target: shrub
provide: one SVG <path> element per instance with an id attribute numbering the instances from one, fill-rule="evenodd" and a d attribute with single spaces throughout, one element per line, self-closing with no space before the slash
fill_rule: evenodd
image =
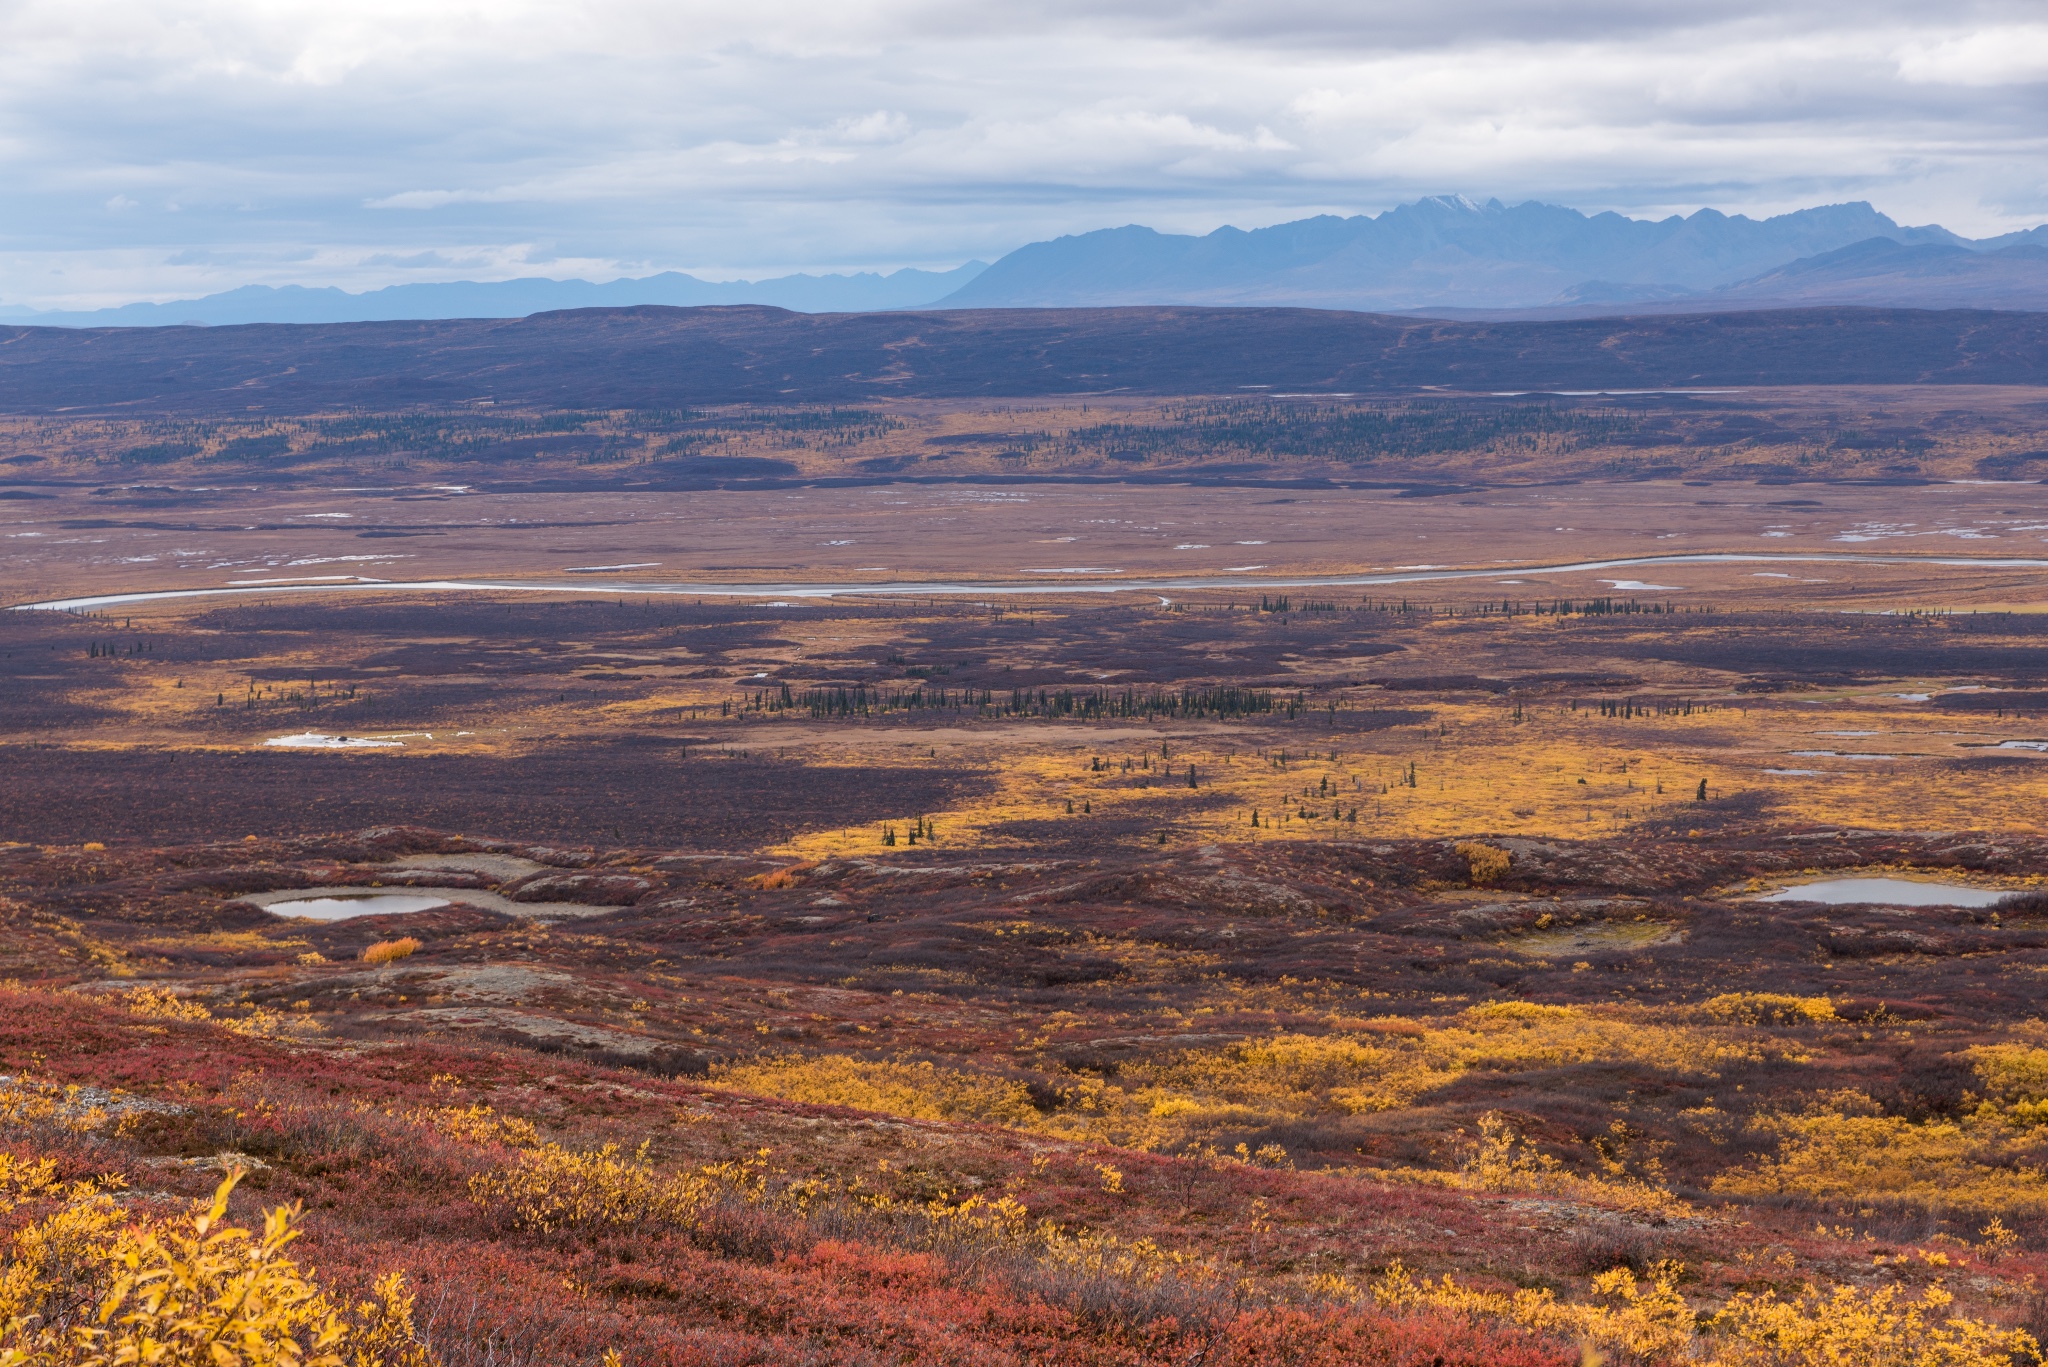
<path id="1" fill-rule="evenodd" d="M 0 1080 L 0 1126 L 33 1134 L 54 1135 L 58 1133 L 89 1134 L 101 1129 L 111 1117 L 106 1107 L 88 1099 L 84 1090 L 76 1085 L 65 1086 L 17 1075 Z M 6 1173 L 5 1162 L 13 1161 L 0 1154 L 0 1173 Z M 4 1179 L 0 1179 L 0 1189 L 4 1189 Z"/>
<path id="2" fill-rule="evenodd" d="M 1777 1154 L 1715 1176 L 1709 1186 L 1717 1193 L 1748 1197 L 1798 1196 L 1812 1199 L 1866 1201 L 1879 1192 L 1892 1201 L 2034 1216 L 2048 1211 L 2048 1198 L 2031 1144 L 2032 1131 L 2011 1127 L 1995 1114 L 1918 1123 L 1901 1117 L 1822 1111 L 1796 1115 L 1765 1115 L 1751 1122 L 1754 1129 L 1779 1137 Z"/>
<path id="3" fill-rule="evenodd" d="M 763 1173 L 758 1160 L 716 1164 L 682 1175 L 661 1173 L 647 1160 L 645 1144 L 629 1157 L 614 1143 L 593 1151 L 577 1152 L 551 1142 L 522 1152 L 512 1169 L 471 1178 L 470 1195 L 478 1205 L 507 1210 L 519 1225 L 537 1233 L 652 1224 L 688 1229 L 719 1196 L 735 1192 L 759 1196 Z"/>
<path id="4" fill-rule="evenodd" d="M 1488 886 L 1497 882 L 1509 872 L 1512 856 L 1506 851 L 1477 841 L 1468 841 L 1455 845 L 1456 852 L 1468 861 L 1471 884 L 1476 887 Z"/>
<path id="5" fill-rule="evenodd" d="M 1824 1291 L 1810 1283 L 1795 1301 L 1781 1301 L 1775 1291 L 1737 1294 L 1714 1318 L 1711 1325 L 1734 1341 L 1713 1360 L 1729 1367 L 1827 1367 L 1851 1362 L 1866 1367 L 2005 1367 L 2016 1361 L 2038 1361 L 2038 1343 L 2024 1331 L 1945 1314 L 1954 1297 L 1938 1285 L 1926 1288 L 1918 1299 L 1905 1299 L 1900 1288 L 1891 1285 L 1873 1291 L 1839 1284 Z"/>
<path id="6" fill-rule="evenodd" d="M 362 962 L 373 965 L 381 965 L 395 962 L 410 956 L 421 947 L 421 942 L 412 936 L 399 939 L 375 942 L 364 949 L 360 957 Z"/>
<path id="7" fill-rule="evenodd" d="M 1976 1047 L 1966 1051 L 1975 1073 L 1991 1097 L 1998 1101 L 2011 1104 L 2022 1117 L 2036 1124 L 2047 1117 L 2043 1103 L 2048 1099 L 2048 1050 L 2013 1044 Z"/>
<path id="8" fill-rule="evenodd" d="M 1788 994 L 1739 992 L 1716 996 L 1701 1004 L 1700 1010 L 1714 1020 L 1749 1025 L 1793 1025 L 1832 1021 L 1838 1019 L 1833 1003 L 1828 997 L 1802 997 Z"/>
<path id="9" fill-rule="evenodd" d="M 720 1067 L 712 1074 L 719 1085 L 805 1103 L 835 1105 L 927 1120 L 972 1120 L 1014 1125 L 1029 1124 L 1038 1117 L 1025 1084 L 919 1063 L 869 1061 L 842 1055 L 826 1055 L 810 1058 L 794 1056 Z"/>
<path id="10" fill-rule="evenodd" d="M 231 1367 L 429 1367 L 433 1362 L 413 1328 L 413 1298 L 400 1273 L 390 1273 L 376 1284 L 375 1298 L 344 1314 L 286 1250 L 299 1237 L 297 1206 L 267 1210 L 261 1233 L 224 1223 L 228 1201 L 243 1172 L 231 1168 L 204 1209 L 181 1220 L 145 1217 L 131 1224 L 106 1189 L 82 1182 L 62 1191 L 57 1211 L 16 1235 L 0 1285 L 0 1367 L 112 1367 L 116 1364 L 214 1364 Z M 59 1195 L 46 1170 L 33 1167 L 0 1173 L 10 1203 Z"/>
<path id="11" fill-rule="evenodd" d="M 210 1009 L 203 1003 L 179 997 L 167 990 L 143 988 L 127 995 L 126 1002 L 132 1014 L 143 1017 L 190 1022 L 211 1022 L 215 1019 Z"/>
<path id="12" fill-rule="evenodd" d="M 1371 1290 L 1376 1301 L 1386 1309 L 1437 1310 L 1466 1316 L 1505 1319 L 1537 1331 L 1643 1357 L 1679 1357 L 1693 1341 L 1694 1315 L 1675 1288 L 1683 1267 L 1667 1261 L 1655 1265 L 1646 1284 L 1622 1267 L 1594 1276 L 1590 1290 L 1608 1304 L 1561 1303 L 1547 1288 L 1495 1293 L 1459 1284 L 1447 1275 L 1435 1283 L 1417 1280 L 1397 1261 Z M 1598 1354 L 1588 1353 L 1587 1361 L 1601 1360 Z"/>
<path id="13" fill-rule="evenodd" d="M 487 1105 L 473 1104 L 467 1108 L 445 1107 L 417 1113 L 417 1118 L 443 1134 L 477 1144 L 498 1144 L 518 1148 L 537 1148 L 541 1146 L 540 1136 L 532 1123 L 522 1118 L 502 1115 Z"/>
<path id="14" fill-rule="evenodd" d="M 246 1015 L 235 1018 L 220 1018 L 204 1003 L 177 996 L 170 991 L 144 988 L 129 994 L 126 1001 L 131 1013 L 138 1016 L 198 1024 L 211 1024 L 251 1038 L 291 1038 L 318 1034 L 322 1027 L 311 1019 L 295 1019 L 260 1007 L 250 1009 Z"/>
<path id="15" fill-rule="evenodd" d="M 1490 1112 L 1480 1118 L 1481 1135 L 1463 1174 L 1461 1184 L 1477 1190 L 1500 1192 L 1536 1191 L 1609 1206 L 1652 1219 L 1688 1218 L 1694 1214 L 1692 1208 L 1661 1184 L 1661 1171 L 1653 1160 L 1647 1164 L 1649 1180 L 1628 1174 L 1618 1159 L 1603 1161 L 1604 1174 L 1586 1177 L 1569 1172 L 1557 1160 L 1522 1141 L 1499 1113 Z"/>

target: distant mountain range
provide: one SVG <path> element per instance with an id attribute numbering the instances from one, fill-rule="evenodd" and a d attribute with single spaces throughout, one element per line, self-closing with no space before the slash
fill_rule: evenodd
<path id="1" fill-rule="evenodd" d="M 1939 227 L 1903 227 L 1865 203 L 1825 206 L 1760 220 L 1708 210 L 1651 222 L 1530 202 L 1515 206 L 1438 196 L 1370 217 L 1322 216 L 1249 232 L 1227 227 L 1197 238 L 1130 226 L 1036 243 L 1008 254 L 942 302 L 941 307 L 1108 306 L 1129 304 L 1280 305 L 1386 312 L 1585 315 L 1819 304 L 2048 309 L 2048 226 L 1974 242 Z"/>
<path id="2" fill-rule="evenodd" d="M 1652 221 L 1530 202 L 1514 205 L 1435 196 L 1373 216 L 1321 216 L 1251 231 L 1225 227 L 1203 236 L 1165 234 L 1133 225 L 1024 245 L 988 267 L 977 261 L 946 272 L 903 269 L 890 274 L 796 275 L 753 282 L 714 283 L 676 272 L 602 283 L 542 279 L 405 285 L 355 294 L 332 288 L 251 286 L 194 300 L 67 313 L 0 308 L 0 322 L 75 327 L 520 317 L 573 308 L 763 304 L 809 313 L 942 309 L 1182 305 L 1285 306 L 1485 319 L 1588 317 L 1827 305 L 2048 311 L 2048 226 L 1974 241 L 1937 226 L 1905 227 L 1863 202 L 1811 208 L 1760 220 L 1708 210 Z"/>
<path id="3" fill-rule="evenodd" d="M 467 318 L 514 318 L 563 309 L 638 306 L 767 305 L 802 312 L 872 312 L 926 306 L 946 297 L 987 267 L 976 260 L 944 273 L 905 268 L 889 274 L 795 275 L 751 282 L 708 282 L 678 271 L 602 283 L 544 278 L 400 285 L 356 294 L 333 288 L 249 286 L 192 300 L 134 304 L 91 311 L 49 312 L 0 306 L 0 322 L 40 326 L 109 327 L 267 323 L 320 323 Z"/>

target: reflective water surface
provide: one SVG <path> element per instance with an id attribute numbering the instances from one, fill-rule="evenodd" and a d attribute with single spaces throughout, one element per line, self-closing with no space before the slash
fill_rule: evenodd
<path id="1" fill-rule="evenodd" d="M 1818 902 L 1832 905 L 1849 904 L 1973 907 L 1988 907 L 2013 894 L 2007 890 L 1879 877 L 1823 880 L 1789 887 L 1753 899 L 1768 902 Z"/>

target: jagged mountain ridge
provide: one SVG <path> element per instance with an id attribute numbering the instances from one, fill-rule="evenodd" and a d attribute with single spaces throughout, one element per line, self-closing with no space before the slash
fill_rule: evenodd
<path id="1" fill-rule="evenodd" d="M 332 288 L 250 286 L 198 299 L 65 313 L 0 308 L 0 322 L 79 327 L 509 318 L 574 308 L 759 304 L 813 314 L 940 309 L 1151 306 L 1283 306 L 1455 316 L 1587 316 L 1821 305 L 2048 310 L 2048 226 L 1974 241 L 1937 226 L 1904 227 L 1864 202 L 1822 206 L 1759 220 L 1710 210 L 1652 221 L 1531 202 L 1515 205 L 1435 196 L 1373 216 L 1324 215 L 1249 231 L 1227 226 L 1199 237 L 1128 226 L 1027 244 L 987 267 L 977 260 L 945 273 L 904 268 L 891 274 L 797 275 L 758 281 L 709 282 L 678 272 L 601 283 L 547 279 L 409 284 L 355 294 Z"/>
<path id="2" fill-rule="evenodd" d="M 2048 242 L 2048 228 L 1973 242 L 1938 226 L 1904 227 L 1866 203 L 1824 206 L 1759 220 L 1709 210 L 1652 221 L 1530 202 L 1514 206 L 1437 196 L 1375 216 L 1322 216 L 1250 231 L 1224 227 L 1202 237 L 1171 235 L 1133 225 L 1037 243 L 1008 254 L 942 302 L 941 307 L 1102 306 L 1133 304 L 1286 305 L 1382 311 L 1436 308 L 1508 309 L 1591 303 L 1619 305 L 1698 298 L 1711 305 L 1715 291 L 1752 284 L 1776 270 L 1873 240 L 1975 253 Z M 1903 303 L 1907 300 L 1862 297 L 1858 303 Z"/>

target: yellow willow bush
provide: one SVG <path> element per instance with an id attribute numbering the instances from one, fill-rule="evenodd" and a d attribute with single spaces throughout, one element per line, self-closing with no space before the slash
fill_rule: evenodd
<path id="1" fill-rule="evenodd" d="M 412 1296 L 396 1271 L 377 1283 L 374 1298 L 343 1314 L 286 1250 L 298 1236 L 296 1206 L 269 1210 L 260 1234 L 225 1222 L 228 1200 L 242 1173 L 230 1170 L 205 1208 L 184 1219 L 131 1219 L 102 1187 L 84 1182 L 59 1189 L 46 1162 L 8 1167 L 0 1176 L 9 1203 L 56 1200 L 57 1210 L 17 1232 L 5 1254 L 0 1280 L 0 1367 L 127 1367 L 131 1364 L 224 1367 L 431 1367 L 433 1360 L 414 1329 Z"/>
<path id="2" fill-rule="evenodd" d="M 1695 1211 L 1663 1186 L 1661 1170 L 1652 1158 L 1647 1164 L 1647 1176 L 1630 1175 L 1620 1161 L 1602 1157 L 1600 1174 L 1583 1176 L 1568 1171 L 1555 1159 L 1522 1142 L 1499 1113 L 1488 1113 L 1480 1118 L 1481 1135 L 1459 1184 L 1472 1189 L 1499 1192 L 1541 1192 L 1614 1207 L 1636 1214 L 1669 1219 L 1690 1217 Z"/>
<path id="3" fill-rule="evenodd" d="M 1511 857 L 1508 851 L 1478 841 L 1458 843 L 1454 851 L 1467 860 L 1471 884 L 1477 888 L 1490 885 L 1507 875 L 1511 866 Z"/>
<path id="4" fill-rule="evenodd" d="M 1753 1124 L 1780 1137 L 1778 1154 L 1747 1167 L 1722 1173 L 1711 1184 L 1715 1192 L 1736 1196 L 1795 1196 L 1866 1201 L 1875 1195 L 1901 1200 L 2029 1214 L 2048 1211 L 2048 1191 L 2041 1164 L 2045 1154 L 2035 1146 L 2039 1131 L 2009 1125 L 1995 1115 L 1916 1123 L 1901 1118 L 1827 1111 L 1799 1116 L 1766 1117 Z"/>
<path id="5" fill-rule="evenodd" d="M 842 1055 L 824 1055 L 812 1057 L 790 1056 L 717 1067 L 712 1076 L 720 1086 L 812 1104 L 837 1105 L 918 1119 L 980 1121 L 1016 1126 L 1027 1125 L 1038 1116 L 1024 1084 L 921 1063 L 870 1061 Z"/>
<path id="6" fill-rule="evenodd" d="M 1717 996 L 1701 1004 L 1699 1010 L 1708 1017 L 1718 1021 L 1752 1025 L 1794 1025 L 1838 1020 L 1831 998 L 1769 993 L 1731 993 Z"/>
<path id="7" fill-rule="evenodd" d="M 1989 1099 L 2008 1108 L 2014 1119 L 2033 1125 L 2048 1123 L 2048 1050 L 2015 1044 L 1999 1044 L 1968 1049 L 1966 1053 Z"/>
<path id="8" fill-rule="evenodd" d="M 262 1008 L 252 1008 L 245 1016 L 230 1018 L 217 1016 L 204 1003 L 180 997 L 166 990 L 144 988 L 128 994 L 124 1000 L 132 1014 L 148 1018 L 212 1024 L 238 1034 L 254 1038 L 289 1039 L 318 1034 L 321 1029 L 317 1022 L 301 1017 L 291 1017 Z"/>
<path id="9" fill-rule="evenodd" d="M 973 1196 L 956 1203 L 945 1200 L 917 1202 L 899 1200 L 883 1194 L 863 1193 L 857 1198 L 864 1207 L 886 1214 L 908 1215 L 922 1222 L 931 1244 L 944 1247 L 1004 1245 L 1024 1250 L 1042 1267 L 1088 1278 L 1152 1285 L 1171 1277 L 1194 1281 L 1214 1281 L 1223 1276 L 1219 1269 L 1195 1256 L 1164 1248 L 1149 1238 L 1131 1240 L 1095 1230 L 1070 1231 L 1050 1218 L 1031 1219 L 1027 1207 L 1011 1196 Z M 807 1188 L 805 1196 L 813 1202 L 820 1193 Z"/>
<path id="10" fill-rule="evenodd" d="M 1627 1268 L 1617 1268 L 1592 1278 L 1589 1291 L 1603 1303 L 1561 1303 L 1550 1290 L 1523 1289 L 1512 1292 L 1484 1291 L 1459 1284 L 1447 1275 L 1436 1282 L 1416 1279 L 1397 1261 L 1372 1288 L 1373 1298 L 1386 1309 L 1436 1309 L 1469 1316 L 1505 1319 L 1538 1331 L 1647 1359 L 1684 1356 L 1694 1340 L 1695 1316 L 1675 1288 L 1683 1267 L 1667 1260 L 1652 1267 L 1648 1281 L 1639 1281 Z"/>
<path id="11" fill-rule="evenodd" d="M 410 1118 L 448 1136 L 479 1144 L 498 1144 L 516 1148 L 537 1148 L 543 1143 L 533 1123 L 521 1118 L 503 1115 L 486 1105 L 473 1104 L 467 1108 L 447 1107 L 422 1110 L 412 1113 Z"/>
<path id="12" fill-rule="evenodd" d="M 1701 1075 L 1723 1065 L 1764 1061 L 1764 1046 L 1753 1038 L 1663 1022 L 1653 1013 L 1613 1008 L 1560 1007 L 1512 1001 L 1486 1004 L 1460 1013 L 1448 1027 L 1429 1030 L 1421 1042 L 1424 1050 L 1459 1067 L 1511 1071 L 1584 1062 L 1621 1061 L 1644 1064 L 1680 1074 Z"/>
<path id="13" fill-rule="evenodd" d="M 765 1180 L 765 1152 L 747 1160 L 711 1165 L 683 1174 L 662 1173 L 647 1158 L 647 1145 L 628 1156 L 615 1144 L 580 1153 L 550 1142 L 521 1153 L 512 1168 L 471 1178 L 470 1196 L 478 1205 L 508 1210 L 522 1227 L 538 1232 L 654 1224 L 688 1228 L 721 1195 L 736 1194 L 750 1200 L 762 1199 Z"/>
<path id="14" fill-rule="evenodd" d="M 62 1085 L 31 1078 L 25 1075 L 16 1075 L 0 1080 L 0 1127 L 19 1129 L 59 1129 L 83 1134 L 92 1132 L 104 1126 L 110 1117 L 104 1106 L 87 1100 L 83 1089 L 76 1085 Z"/>
<path id="15" fill-rule="evenodd" d="M 2017 1362 L 2039 1362 L 2039 1346 L 2027 1332 L 1944 1314 L 1954 1298 L 1939 1286 L 1929 1287 L 1915 1300 L 1894 1286 L 1871 1290 L 1837 1284 L 1824 1290 L 1809 1284 L 1796 1300 L 1783 1301 L 1772 1291 L 1736 1295 L 1711 1321 L 1713 1329 L 1733 1342 L 1717 1346 L 1711 1361 L 1718 1367 L 1904 1367 L 2010 1367 Z"/>
<path id="16" fill-rule="evenodd" d="M 1346 1110 L 1380 1109 L 1397 1103 L 1449 1077 L 1438 1077 L 1410 1051 L 1384 1045 L 1377 1039 L 1291 1034 L 1240 1042 L 1215 1051 L 1189 1051 L 1155 1063 L 1125 1066 L 1124 1076 L 1139 1087 L 1147 1110 L 1156 1115 L 1174 1113 L 1176 1101 L 1187 1099 L 1204 1108 L 1233 1107 L 1245 1119 L 1310 1114 L 1336 1106 Z M 1353 1105 L 1347 1100 L 1373 1092 L 1374 1103 Z"/>

